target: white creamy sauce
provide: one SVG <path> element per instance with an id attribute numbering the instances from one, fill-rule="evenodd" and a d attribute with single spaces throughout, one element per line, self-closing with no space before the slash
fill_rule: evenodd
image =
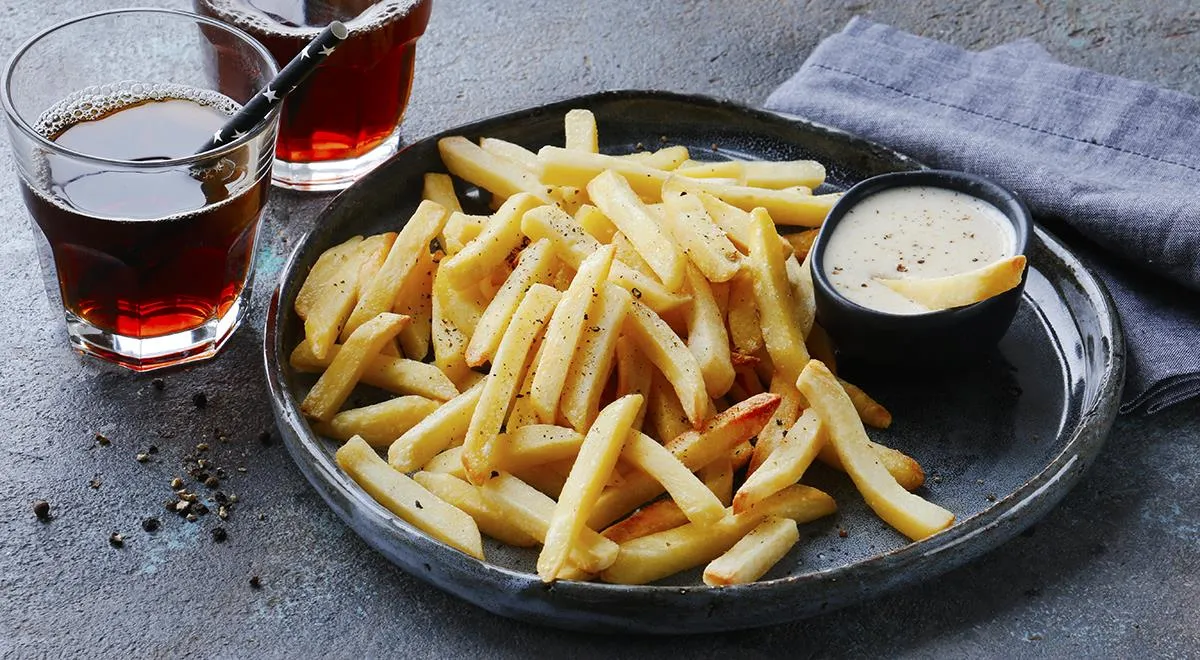
<path id="1" fill-rule="evenodd" d="M 1014 229 L 1002 211 L 990 203 L 965 193 L 931 186 L 911 186 L 886 190 L 863 199 L 848 211 L 829 238 L 824 257 L 825 274 L 840 293 L 862 306 L 895 314 L 918 314 L 930 311 L 873 279 L 935 278 L 970 271 L 1012 255 L 1015 241 Z"/>

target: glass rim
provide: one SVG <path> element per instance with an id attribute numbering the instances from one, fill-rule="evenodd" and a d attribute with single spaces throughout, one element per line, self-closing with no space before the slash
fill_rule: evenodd
<path id="1" fill-rule="evenodd" d="M 12 100 L 12 86 L 16 68 L 21 59 L 33 46 L 53 33 L 75 24 L 102 17 L 123 14 L 153 14 L 172 15 L 222 30 L 249 45 L 267 63 L 269 79 L 279 74 L 279 66 L 269 51 L 250 34 L 238 28 L 199 14 L 177 9 L 147 7 L 130 7 L 98 11 L 74 17 L 45 28 L 27 39 L 10 57 L 4 67 L 0 101 L 10 122 L 45 148 L 62 155 L 88 162 L 132 169 L 153 169 L 193 164 L 229 154 L 257 138 L 279 115 L 282 104 L 277 104 L 255 128 L 244 135 L 224 145 L 184 157 L 155 161 L 138 161 L 115 159 L 92 155 L 63 147 L 35 130 L 16 109 Z"/>

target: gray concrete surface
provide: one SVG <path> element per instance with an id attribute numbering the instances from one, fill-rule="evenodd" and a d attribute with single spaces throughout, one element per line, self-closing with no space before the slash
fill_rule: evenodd
<path id="1" fill-rule="evenodd" d="M 1188 657 L 1200 650 L 1200 401 L 1182 405 L 1155 417 L 1119 419 L 1105 454 L 1061 506 L 1031 531 L 972 564 L 921 586 L 808 621 L 749 632 L 686 638 L 603 637 L 559 632 L 503 620 L 442 594 L 389 566 L 325 509 L 278 443 L 261 445 L 258 434 L 272 427 L 259 358 L 263 309 L 284 258 L 327 198 L 276 193 L 268 211 L 254 315 L 221 356 L 210 364 L 164 373 L 165 390 L 143 377 L 77 357 L 67 351 L 59 313 L 46 301 L 6 145 L 0 149 L 0 212 L 7 240 L 0 243 L 0 304 L 8 329 L 0 353 L 0 656 L 375 657 L 785 657 L 878 656 L 927 657 Z M 1200 94 L 1200 12 L 1190 0 L 1130 1 L 799 2 L 775 0 L 643 2 L 435 0 L 434 20 L 419 52 L 417 83 L 403 133 L 409 140 L 486 115 L 607 88 L 654 88 L 704 93 L 757 104 L 798 66 L 816 43 L 858 13 L 967 47 L 984 48 L 1024 36 L 1036 39 L 1063 61 Z M 161 512 L 171 478 L 200 441 L 211 443 L 210 458 L 230 472 L 222 488 L 240 496 L 223 545 L 211 541 L 212 515 L 193 525 Z M 7 57 L 28 34 L 74 14 L 127 4 L 187 5 L 186 0 L 61 0 L 56 2 L 0 0 L 0 53 Z M 36 497 L 51 501 L 54 518 L 48 525 L 36 521 L 29 506 Z M 162 530 L 148 535 L 138 524 L 147 515 L 163 519 Z M 133 459 L 153 443 L 159 450 L 146 464 Z M 112 531 L 126 534 L 124 549 L 109 547 Z M 203 390 L 209 406 L 193 407 L 192 395 Z M 106 448 L 94 444 L 96 431 L 112 439 Z M 249 587 L 250 575 L 261 575 L 262 589 Z"/>

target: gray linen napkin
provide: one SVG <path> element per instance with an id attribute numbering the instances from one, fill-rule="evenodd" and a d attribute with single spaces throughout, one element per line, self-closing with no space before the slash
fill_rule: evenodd
<path id="1" fill-rule="evenodd" d="M 1127 335 L 1128 370 L 1122 411 L 1153 413 L 1200 393 L 1200 99 L 1145 84 L 1060 64 L 1034 43 L 1026 40 L 982 52 L 971 52 L 855 17 L 842 32 L 823 40 L 796 74 L 769 97 L 765 107 L 841 128 L 887 145 L 937 167 L 964 170 L 987 176 L 1018 192 L 1038 218 L 1065 223 L 1095 245 L 1103 255 L 1086 257 L 1114 298 Z"/>

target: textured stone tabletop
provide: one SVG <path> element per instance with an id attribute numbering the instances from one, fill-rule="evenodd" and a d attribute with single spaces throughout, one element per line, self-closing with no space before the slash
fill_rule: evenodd
<path id="1" fill-rule="evenodd" d="M 1185 657 L 1200 654 L 1200 401 L 1181 405 L 1157 416 L 1119 419 L 1104 453 L 1059 507 L 1031 530 L 973 563 L 917 587 L 807 621 L 739 633 L 681 638 L 606 637 L 562 632 L 508 621 L 447 596 L 390 566 L 335 517 L 303 479 L 278 440 L 261 435 L 273 429 L 259 355 L 265 304 L 285 258 L 328 197 L 274 193 L 263 229 L 253 313 L 221 356 L 204 365 L 140 376 L 73 355 L 67 348 L 60 313 L 47 302 L 6 141 L 0 149 L 0 216 L 7 239 L 0 244 L 0 306 L 8 329 L 0 356 L 0 657 L 53 656 L 529 657 L 932 656 Z M 1063 61 L 1200 94 L 1200 12 L 1190 0 L 1066 2 L 1043 1 L 877 2 L 566 0 L 435 0 L 432 23 L 418 50 L 417 79 L 403 133 L 408 141 L 485 116 L 604 89 L 640 88 L 702 93 L 757 105 L 801 63 L 815 44 L 857 14 L 974 49 L 1032 36 Z M 210 445 L 206 457 L 227 472 L 220 488 L 237 497 L 223 544 L 213 540 L 214 514 L 190 524 L 161 510 L 175 476 L 200 442 Z M 37 0 L 0 0 L 0 55 L 7 58 L 26 36 L 72 15 L 131 3 L 186 7 L 189 0 Z M 39 523 L 30 506 L 36 498 L 50 501 L 53 520 Z M 163 520 L 155 534 L 140 526 L 151 515 Z M 123 548 L 109 545 L 114 530 L 125 536 Z M 157 447 L 144 464 L 134 457 Z"/>

